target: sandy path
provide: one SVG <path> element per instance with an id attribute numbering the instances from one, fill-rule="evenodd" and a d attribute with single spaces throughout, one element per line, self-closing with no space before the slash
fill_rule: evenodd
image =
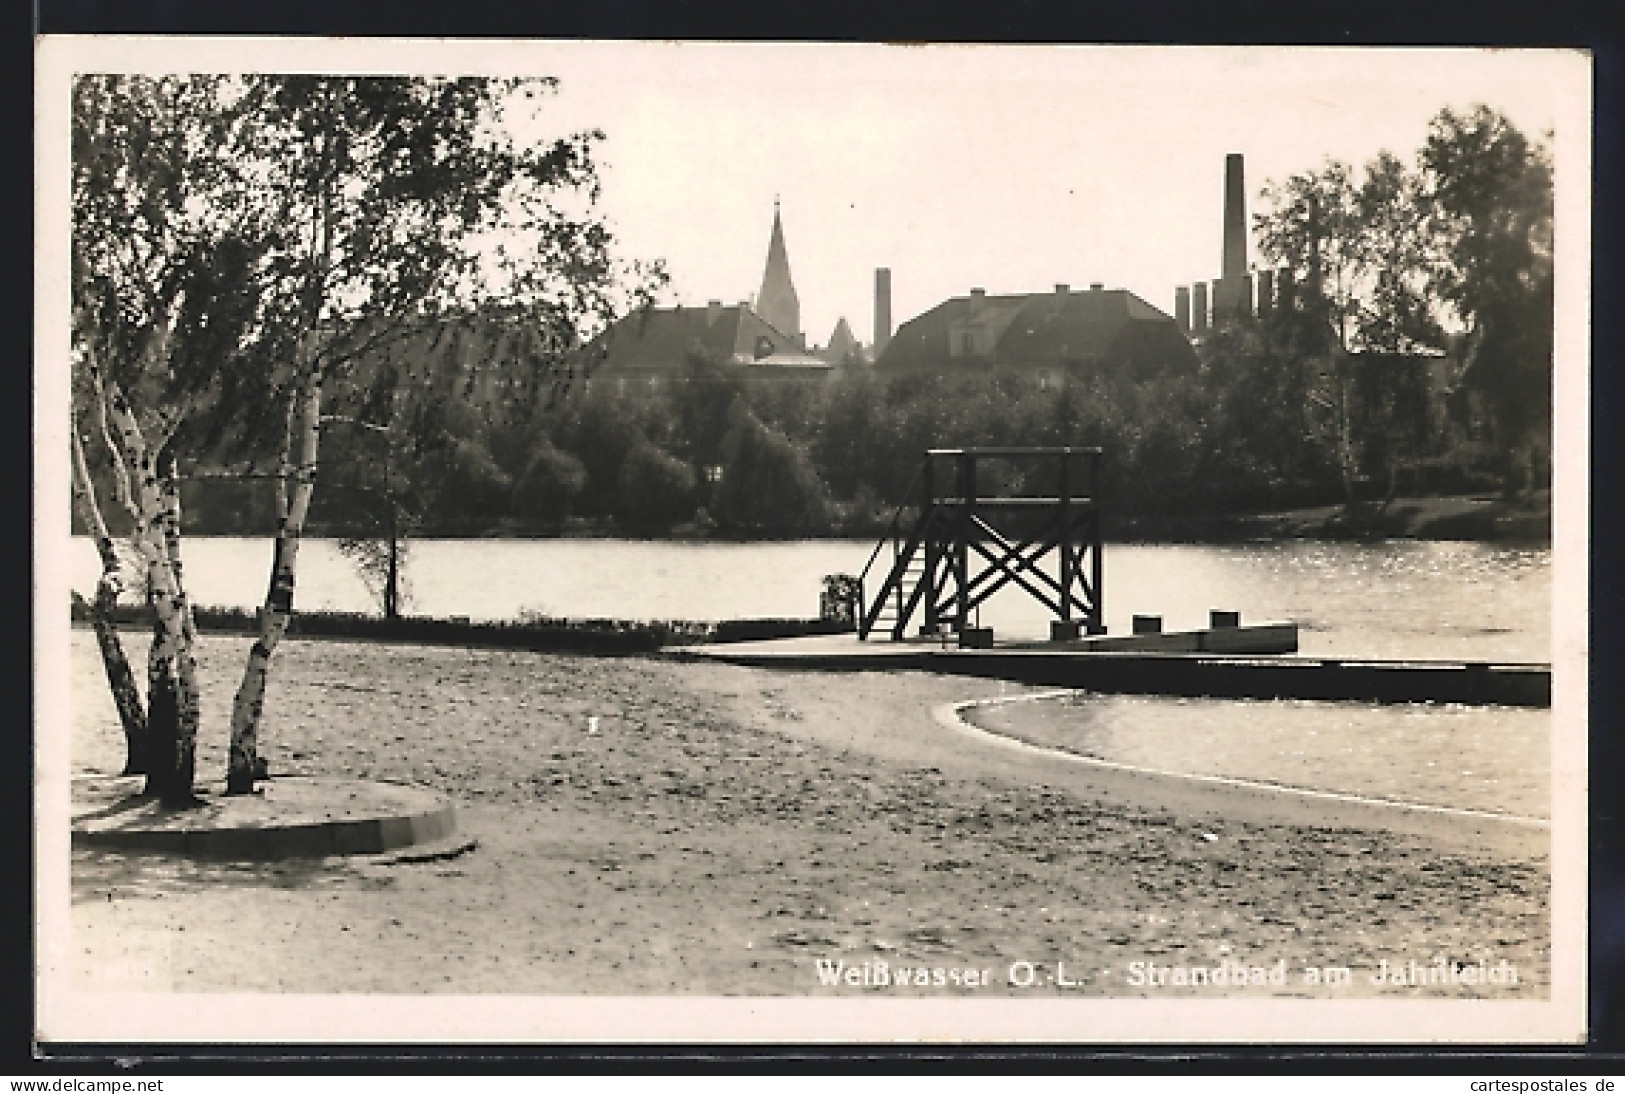
<path id="1" fill-rule="evenodd" d="M 273 770 L 420 780 L 458 801 L 460 829 L 480 838 L 478 851 L 448 862 L 387 865 L 362 860 L 239 866 L 77 853 L 73 873 L 76 977 L 82 986 L 327 992 L 853 994 L 879 989 L 821 985 L 818 960 L 989 971 L 989 987 L 909 987 L 910 994 L 1141 994 L 1123 983 L 1130 963 L 1286 962 L 1294 981 L 1271 994 L 1546 995 L 1548 983 L 1548 861 L 1533 844 L 1489 843 L 1458 828 L 1345 819 L 1280 801 L 1069 769 L 947 732 L 930 715 L 934 705 L 1001 691 L 999 683 L 908 674 L 807 674 L 659 661 L 293 641 L 277 656 L 268 733 Z M 116 728 L 88 634 L 75 633 L 75 763 L 99 766 L 118 755 Z M 1508 961 L 1520 972 L 1514 987 L 1377 988 L 1364 974 L 1381 960 L 1427 960 Z M 208 745 L 201 769 L 212 772 L 244 641 L 209 637 L 202 642 Z M 1298 972 L 1311 964 L 1354 968 L 1353 984 L 1337 989 L 1303 986 Z M 1019 960 L 1053 971 L 1063 961 L 1069 984 L 1010 985 L 1008 971 Z"/>

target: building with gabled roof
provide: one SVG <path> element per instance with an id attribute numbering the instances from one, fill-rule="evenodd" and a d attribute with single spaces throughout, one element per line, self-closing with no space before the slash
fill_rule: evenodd
<path id="1" fill-rule="evenodd" d="M 687 359 L 696 356 L 743 370 L 748 377 L 825 377 L 861 350 L 843 318 L 831 338 L 841 340 L 840 353 L 810 351 L 800 330 L 799 301 L 792 281 L 779 206 L 777 200 L 760 293 L 755 301 L 726 306 L 714 299 L 705 308 L 645 307 L 619 321 L 586 348 L 591 374 L 625 381 L 634 378 L 654 381 L 681 377 Z"/>
<path id="2" fill-rule="evenodd" d="M 795 341 L 757 314 L 748 304 L 726 305 L 714 300 L 704 308 L 646 307 L 618 321 L 588 348 L 592 378 L 659 380 L 681 377 L 686 359 L 697 356 L 728 366 L 746 369 L 754 376 L 826 375 L 832 366 L 823 359 L 808 353 Z"/>
<path id="3" fill-rule="evenodd" d="M 985 369 L 1007 367 L 1057 381 L 1069 371 L 1084 366 L 1104 367 L 1142 379 L 1166 370 L 1187 371 L 1197 368 L 1196 352 L 1172 318 L 1127 290 L 1107 290 L 1099 282 L 1082 292 L 1060 284 L 1050 293 L 992 295 L 974 288 L 969 295 L 951 298 L 900 326 L 875 363 L 880 371 Z"/>
<path id="4" fill-rule="evenodd" d="M 833 366 L 864 361 L 863 348 L 854 335 L 844 315 L 838 321 L 826 345 L 820 355 Z"/>

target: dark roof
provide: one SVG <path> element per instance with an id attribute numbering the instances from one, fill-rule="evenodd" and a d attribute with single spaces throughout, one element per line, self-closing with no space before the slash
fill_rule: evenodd
<path id="1" fill-rule="evenodd" d="M 861 353 L 861 346 L 854 335 L 844 315 L 838 321 L 828 340 L 824 353 L 825 359 L 833 363 L 842 363 L 850 356 Z"/>
<path id="2" fill-rule="evenodd" d="M 1093 289 L 1062 292 L 991 296 L 975 294 L 951 298 L 901 326 L 876 363 L 882 369 L 938 368 L 959 365 L 1004 365 L 1018 368 L 1061 367 L 1078 364 L 1101 364 L 1125 367 L 1139 375 L 1169 367 L 1195 367 L 1195 352 L 1172 318 L 1128 291 Z"/>
<path id="3" fill-rule="evenodd" d="M 595 373 L 677 373 L 691 354 L 697 353 L 722 363 L 739 363 L 765 356 L 757 351 L 765 345 L 769 353 L 800 352 L 794 341 L 742 304 L 711 307 L 644 308 L 622 319 L 603 335 L 595 347 L 605 350 L 601 362 L 595 366 Z"/>

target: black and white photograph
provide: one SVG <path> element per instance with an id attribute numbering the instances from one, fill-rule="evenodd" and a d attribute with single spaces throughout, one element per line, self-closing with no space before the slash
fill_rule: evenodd
<path id="1" fill-rule="evenodd" d="M 1547 49 L 103 37 L 40 39 L 36 91 L 36 1021 L 42 1042 L 1580 1042 L 1585 1038 L 1591 58 Z"/>

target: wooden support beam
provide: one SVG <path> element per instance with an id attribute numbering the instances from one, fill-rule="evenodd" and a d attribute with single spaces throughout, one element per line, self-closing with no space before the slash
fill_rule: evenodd
<path id="1" fill-rule="evenodd" d="M 866 637 L 887 613 L 893 638 L 902 638 L 923 603 L 923 633 L 935 633 L 946 623 L 962 633 L 981 604 L 1012 583 L 1040 602 L 1064 624 L 1080 619 L 1096 635 L 1101 632 L 1103 569 L 1098 502 L 1100 451 L 1096 449 L 969 448 L 930 450 L 891 527 L 864 569 L 864 581 L 889 539 L 893 558 L 884 582 L 863 611 L 858 633 Z M 1001 465 L 1039 462 L 1038 473 L 1024 472 L 1021 481 L 1053 492 L 1038 496 L 983 496 L 979 473 L 982 459 L 996 459 Z M 1045 569 L 1044 558 L 1052 550 L 1060 556 L 1053 573 Z M 919 506 L 908 533 L 902 529 L 906 514 L 913 513 L 915 498 Z"/>
<path id="2" fill-rule="evenodd" d="M 1063 622 L 1071 620 L 1071 601 L 1070 590 L 1072 573 L 1070 524 L 1071 520 L 1071 488 L 1070 475 L 1071 453 L 1063 452 L 1059 458 L 1059 529 L 1058 536 L 1060 557 L 1059 561 L 1061 602 L 1060 617 Z"/>

